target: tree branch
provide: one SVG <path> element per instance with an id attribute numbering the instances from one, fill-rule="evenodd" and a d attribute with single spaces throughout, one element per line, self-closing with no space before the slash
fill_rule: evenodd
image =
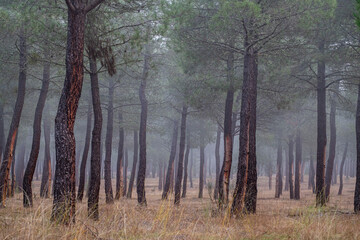
<path id="1" fill-rule="evenodd" d="M 66 0 L 66 3 L 68 7 L 71 11 L 76 11 L 76 9 L 74 5 L 72 4 L 71 0 Z"/>
<path id="2" fill-rule="evenodd" d="M 94 9 L 94 8 L 106 0 L 94 0 L 94 1 L 86 6 L 85 11 L 87 13 Z"/>

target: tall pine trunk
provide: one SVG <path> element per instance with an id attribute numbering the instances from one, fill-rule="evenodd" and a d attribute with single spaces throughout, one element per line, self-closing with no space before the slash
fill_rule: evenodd
<path id="1" fill-rule="evenodd" d="M 216 141 L 215 146 L 215 157 L 216 175 L 215 184 L 214 195 L 214 199 L 218 199 L 219 191 L 219 184 L 220 166 L 220 143 L 221 133 L 221 129 L 220 125 L 218 125 Z"/>
<path id="2" fill-rule="evenodd" d="M 204 133 L 202 132 L 200 132 L 200 159 L 199 176 L 199 191 L 198 198 L 203 198 L 204 178 L 204 172 L 205 154 L 205 144 Z"/>
<path id="3" fill-rule="evenodd" d="M 44 154 L 44 158 L 43 169 L 41 185 L 40 192 L 40 196 L 45 198 L 49 198 L 51 186 L 51 179 L 52 177 L 51 172 L 52 170 L 51 165 L 50 144 L 50 134 L 51 130 L 50 129 L 51 125 L 50 120 L 48 116 L 46 116 L 43 121 L 44 125 L 44 147 L 45 145 Z"/>
<path id="4" fill-rule="evenodd" d="M 224 156 L 223 165 L 220 173 L 219 182 L 219 207 L 221 208 L 224 204 L 228 204 L 229 200 L 229 189 L 231 168 L 232 162 L 233 140 L 233 129 L 232 117 L 233 111 L 234 89 L 234 52 L 230 51 L 227 57 L 227 81 L 229 85 L 226 98 L 225 104 L 224 127 Z"/>
<path id="5" fill-rule="evenodd" d="M 146 97 L 145 90 L 146 90 L 147 80 L 150 68 L 150 47 L 148 43 L 145 47 L 144 60 L 143 70 L 141 80 L 141 84 L 139 90 L 139 97 L 141 104 L 140 128 L 139 131 L 139 146 L 140 150 L 139 155 L 139 166 L 137 178 L 137 189 L 138 203 L 141 205 L 146 205 L 145 180 L 146 175 L 147 149 L 146 140 L 147 128 L 148 106 L 148 101 Z"/>
<path id="6" fill-rule="evenodd" d="M 162 195 L 162 199 L 167 199 L 170 191 L 170 186 L 171 178 L 173 178 L 173 167 L 176 153 L 176 149 L 178 134 L 178 122 L 176 121 L 175 120 L 174 124 L 172 136 L 172 141 L 171 146 L 170 155 L 166 177 L 163 191 Z"/>
<path id="7" fill-rule="evenodd" d="M 116 190 L 115 199 L 121 199 L 119 198 L 123 195 L 124 189 L 123 174 L 123 170 L 124 144 L 124 129 L 122 125 L 123 123 L 123 119 L 121 111 L 119 114 L 119 120 L 120 124 L 119 131 L 119 139 L 118 154 L 116 174 Z"/>
<path id="8" fill-rule="evenodd" d="M 321 206 L 325 205 L 325 172 L 326 150 L 327 139 L 326 134 L 326 87 L 325 82 L 326 80 L 325 69 L 326 71 L 325 62 L 322 58 L 318 63 L 317 76 L 317 155 L 316 178 L 316 206 Z M 319 45 L 319 50 L 322 55 L 325 51 L 325 41 L 322 39 Z"/>
<path id="9" fill-rule="evenodd" d="M 105 149 L 104 174 L 105 184 L 105 189 L 106 203 L 111 205 L 114 201 L 113 197 L 112 182 L 111 169 L 112 151 L 113 129 L 113 102 L 114 88 L 114 84 L 112 79 L 110 76 L 109 80 L 108 93 L 109 101 L 108 99 L 107 116 L 107 128 L 106 130 Z"/>
<path id="10" fill-rule="evenodd" d="M 92 100 L 94 116 L 94 121 L 92 133 L 91 146 L 90 177 L 88 195 L 88 216 L 95 220 L 99 220 L 99 198 L 101 175 L 101 143 L 102 121 L 102 113 L 100 99 L 100 95 L 98 79 L 97 61 L 94 52 L 90 48 L 89 55 L 91 86 Z"/>
<path id="11" fill-rule="evenodd" d="M 17 136 L 20 120 L 25 98 L 26 79 L 27 69 L 27 51 L 25 31 L 24 31 L 23 26 L 20 30 L 19 39 L 19 45 L 20 43 L 19 52 L 19 77 L 18 86 L 17 97 L 13 114 L 5 147 L 4 151 L 3 160 L 1 163 L 0 172 L 0 208 L 5 207 L 5 203 L 9 177 L 10 169 L 13 159 L 15 144 L 15 140 Z"/>
<path id="12" fill-rule="evenodd" d="M 125 151 L 124 158 L 125 159 L 124 166 L 123 183 L 123 195 L 125 198 L 127 191 L 127 179 L 128 163 L 128 151 L 127 147 L 125 147 Z M 125 136 L 125 133 L 124 134 Z"/>
<path id="13" fill-rule="evenodd" d="M 138 157 L 138 143 L 139 145 L 138 136 L 138 132 L 135 130 L 134 129 L 133 136 L 133 143 L 134 147 L 133 152 L 133 162 L 132 169 L 130 177 L 128 190 L 127 193 L 127 198 L 132 198 L 132 189 L 133 189 L 136 172 Z"/>
<path id="14" fill-rule="evenodd" d="M 175 184 L 175 194 L 174 203 L 176 204 L 180 204 L 181 186 L 183 170 L 184 170 L 183 166 L 185 149 L 186 129 L 186 125 L 187 111 L 188 107 L 184 104 L 182 110 L 181 124 L 180 131 L 180 135 L 179 154 L 179 158 L 177 172 L 177 176 Z"/>
<path id="15" fill-rule="evenodd" d="M 80 203 L 82 201 L 83 197 L 85 182 L 86 165 L 87 163 L 88 155 L 90 147 L 91 125 L 92 119 L 92 115 L 91 111 L 92 111 L 91 105 L 90 103 L 88 107 L 87 120 L 87 124 L 86 131 L 84 148 L 83 152 L 82 159 L 80 167 L 80 171 L 79 182 L 77 199 Z"/>
<path id="16" fill-rule="evenodd" d="M 255 163 L 255 169 L 251 165 L 251 177 L 256 179 L 256 167 L 255 142 L 256 122 L 251 126 L 251 122 L 256 120 L 256 114 L 252 118 L 252 108 L 256 110 L 256 87 L 258 66 L 257 63 L 257 54 L 253 47 L 251 47 L 246 36 L 245 43 L 245 48 L 246 50 L 244 58 L 244 62 L 242 95 L 240 119 L 239 149 L 238 167 L 236 184 L 234 194 L 234 198 L 231 209 L 231 213 L 236 216 L 237 216 L 243 213 L 245 201 L 245 197 L 247 190 L 248 181 L 249 159 L 251 157 L 250 161 L 252 165 Z M 257 193 L 256 184 L 252 190 L 251 188 L 251 194 Z M 255 200 L 252 195 L 248 201 Z M 256 201 L 254 206 L 251 207 L 256 207 Z M 252 156 L 249 155 L 251 151 Z M 251 182 L 252 186 L 253 182 Z"/>
<path id="17" fill-rule="evenodd" d="M 293 148 L 294 148 L 293 136 L 290 135 L 289 138 L 289 144 L 288 142 L 289 148 L 288 152 L 289 156 L 288 158 L 289 162 L 289 173 L 288 171 L 289 179 L 289 183 L 290 199 L 294 199 L 294 185 L 293 180 L 294 162 L 294 157 L 293 152 L 294 152 Z"/>
<path id="18" fill-rule="evenodd" d="M 332 94 L 331 98 L 330 99 L 330 138 L 329 153 L 328 160 L 326 168 L 325 181 L 325 197 L 326 201 L 329 201 L 330 190 L 331 186 L 332 178 L 333 178 L 334 166 L 336 150 L 336 105 L 335 94 Z"/>
<path id="19" fill-rule="evenodd" d="M 182 198 L 185 198 L 186 196 L 187 191 L 187 187 L 188 169 L 189 156 L 190 150 L 190 133 L 191 132 L 187 131 L 186 142 L 185 163 L 184 161 L 184 176 L 183 185 Z"/>
<path id="20" fill-rule="evenodd" d="M 300 187 L 301 173 L 302 155 L 302 148 L 301 135 L 300 130 L 297 130 L 296 137 L 296 153 L 295 176 L 295 186 L 294 199 L 299 200 L 300 198 Z"/>
<path id="21" fill-rule="evenodd" d="M 356 121 L 356 151 L 357 155 L 356 168 L 356 183 L 355 187 L 354 204 L 354 209 L 355 213 L 359 213 L 360 211 L 360 83 L 358 86 L 358 98 L 357 102 Z"/>
<path id="22" fill-rule="evenodd" d="M 275 198 L 280 198 L 280 197 L 282 194 L 282 184 L 283 186 L 282 179 L 283 179 L 282 172 L 282 145 L 281 134 L 278 139 L 277 156 L 277 166 L 276 185 L 275 194 Z"/>
<path id="23" fill-rule="evenodd" d="M 343 185 L 343 174 L 345 161 L 347 156 L 348 142 L 347 140 L 346 142 L 344 152 L 342 157 L 342 161 L 341 161 L 339 177 L 340 177 L 340 184 L 338 192 L 338 195 L 342 195 Z"/>

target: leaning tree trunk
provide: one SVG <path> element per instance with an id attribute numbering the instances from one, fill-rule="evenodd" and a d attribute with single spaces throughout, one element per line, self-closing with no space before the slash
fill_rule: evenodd
<path id="1" fill-rule="evenodd" d="M 124 157 L 125 159 L 124 165 L 123 182 L 123 194 L 124 198 L 126 196 L 127 188 L 127 177 L 128 161 L 128 151 L 126 146 L 125 151 Z"/>
<path id="2" fill-rule="evenodd" d="M 176 153 L 176 149 L 178 134 L 178 122 L 176 121 L 175 120 L 174 124 L 172 136 L 172 141 L 170 155 L 168 166 L 168 170 L 167 170 L 165 182 L 163 191 L 162 195 L 162 199 L 167 199 L 170 190 L 170 186 L 171 178 L 173 178 L 173 166 L 175 158 Z"/>
<path id="3" fill-rule="evenodd" d="M 139 146 L 140 150 L 139 155 L 139 166 L 137 178 L 137 188 L 138 204 L 147 206 L 145 191 L 146 164 L 146 156 L 147 152 L 146 140 L 147 128 L 148 106 L 148 101 L 145 93 L 147 81 L 148 76 L 150 67 L 150 46 L 147 44 L 145 47 L 144 59 L 143 72 L 142 71 L 141 85 L 139 91 L 139 97 L 141 104 L 140 128 L 139 133 Z"/>
<path id="4" fill-rule="evenodd" d="M 288 171 L 289 179 L 289 183 L 290 199 L 294 199 L 294 188 L 293 179 L 294 161 L 293 149 L 294 145 L 293 138 L 292 136 L 289 136 L 289 153 L 288 151 L 289 157 L 289 173 Z"/>
<path id="5" fill-rule="evenodd" d="M 239 149 L 239 151 L 237 178 L 234 194 L 234 198 L 231 209 L 231 213 L 236 216 L 242 214 L 244 209 L 245 197 L 247 187 L 249 160 L 249 153 L 255 151 L 255 144 L 252 142 L 252 149 L 250 149 L 250 138 L 256 139 L 254 134 L 256 127 L 255 123 L 251 132 L 251 120 L 257 120 L 252 117 L 251 109 L 254 108 L 256 112 L 256 105 L 252 106 L 256 103 L 256 87 L 258 66 L 257 63 L 257 54 L 253 47 L 250 47 L 246 36 L 245 45 L 246 52 L 244 58 L 244 68 L 243 72 L 244 76 L 243 80 L 242 95 L 240 119 Z M 254 152 L 251 161 L 255 161 L 256 165 L 256 158 Z M 254 171 L 250 174 L 256 174 L 256 166 Z M 252 172 L 254 169 L 252 165 Z"/>
<path id="6" fill-rule="evenodd" d="M 5 206 L 6 195 L 7 191 L 10 169 L 13 159 L 15 143 L 16 136 L 17 136 L 20 119 L 25 98 L 26 79 L 27 59 L 26 40 L 25 31 L 21 27 L 19 37 L 19 43 L 20 45 L 19 50 L 20 54 L 19 61 L 19 78 L 17 96 L 14 111 L 9 130 L 9 132 L 4 151 L 3 160 L 1 163 L 0 174 L 0 208 Z"/>
<path id="7" fill-rule="evenodd" d="M 187 187 L 188 169 L 188 164 L 190 149 L 190 133 L 191 132 L 187 131 L 186 142 L 185 163 L 184 161 L 184 176 L 183 185 L 182 198 L 185 198 L 186 196 L 187 191 Z"/>
<path id="8" fill-rule="evenodd" d="M 233 140 L 233 132 L 232 115 L 233 111 L 234 89 L 234 55 L 233 51 L 229 51 L 227 58 L 227 81 L 229 85 L 228 89 L 225 103 L 224 126 L 224 157 L 223 164 L 221 172 L 219 179 L 219 207 L 222 208 L 224 204 L 227 205 L 229 201 L 229 189 L 231 168 L 232 162 Z"/>
<path id="9" fill-rule="evenodd" d="M 43 169 L 42 178 L 40 192 L 40 196 L 45 198 L 49 198 L 51 186 L 51 176 L 52 178 L 51 171 L 52 171 L 51 166 L 50 144 L 50 128 L 51 126 L 49 117 L 48 116 L 43 120 L 44 126 L 43 124 L 44 130 L 44 144 L 45 142 L 44 157 Z"/>
<path id="10" fill-rule="evenodd" d="M 118 154 L 116 174 L 116 190 L 115 199 L 120 199 L 120 198 L 123 194 L 124 190 L 123 173 L 123 169 L 124 143 L 124 136 L 123 119 L 121 111 L 119 114 L 120 127 L 119 128 L 119 139 Z"/>
<path id="11" fill-rule="evenodd" d="M 328 160 L 326 168 L 325 183 L 325 200 L 329 202 L 329 197 L 330 193 L 331 183 L 333 176 L 336 147 L 336 104 L 335 95 L 334 93 L 330 99 L 330 138 L 329 153 Z"/>
<path id="12" fill-rule="evenodd" d="M 359 213 L 360 211 L 360 83 L 358 86 L 358 98 L 357 102 L 356 121 L 356 151 L 357 155 L 356 170 L 356 183 L 355 187 L 354 204 L 354 209 L 355 213 Z"/>
<path id="13" fill-rule="evenodd" d="M 215 184 L 214 195 L 214 199 L 218 199 L 219 189 L 219 183 L 220 165 L 220 143 L 221 133 L 221 129 L 220 125 L 218 125 L 216 141 L 215 148 L 215 159 L 216 175 Z"/>
<path id="14" fill-rule="evenodd" d="M 344 166 L 347 154 L 348 145 L 348 141 L 346 141 L 344 152 L 342 157 L 342 161 L 341 161 L 339 177 L 340 177 L 340 184 L 338 192 L 338 195 L 342 195 L 343 185 L 343 174 Z"/>
<path id="15" fill-rule="evenodd" d="M 282 177 L 283 179 L 282 172 L 282 144 L 281 137 L 280 135 L 278 139 L 277 156 L 277 168 L 276 183 L 275 194 L 275 198 L 280 198 L 280 197 L 282 194 Z"/>
<path id="16" fill-rule="evenodd" d="M 102 113 L 100 99 L 100 94 L 98 80 L 98 73 L 96 59 L 94 54 L 92 50 L 89 50 L 89 56 L 91 85 L 92 101 L 94 116 L 94 121 L 92 133 L 91 148 L 90 174 L 88 201 L 88 216 L 95 220 L 99 219 L 99 198 L 101 175 L 101 148 L 100 150 L 101 142 L 102 120 Z"/>
<path id="17" fill-rule="evenodd" d="M 91 126 L 92 118 L 91 108 L 91 104 L 90 103 L 88 107 L 87 122 L 87 126 L 86 131 L 84 148 L 83 152 L 82 159 L 80 167 L 80 171 L 79 182 L 77 199 L 80 203 L 82 201 L 83 197 L 85 182 L 86 164 L 87 162 L 90 145 Z"/>
<path id="18" fill-rule="evenodd" d="M 107 204 L 111 204 L 114 202 L 113 195 L 112 185 L 111 166 L 112 149 L 113 129 L 113 102 L 114 88 L 114 84 L 112 78 L 109 78 L 108 94 L 109 98 L 107 110 L 107 127 L 105 143 L 105 151 L 106 151 L 105 155 L 104 168 L 105 190 L 106 202 Z"/>
<path id="19" fill-rule="evenodd" d="M 183 165 L 184 159 L 186 132 L 186 125 L 187 111 L 188 107 L 184 104 L 182 110 L 181 124 L 180 131 L 180 138 L 179 155 L 178 159 L 177 176 L 175 186 L 175 193 L 174 204 L 180 204 L 181 186 L 183 170 L 184 170 Z"/>
<path id="20" fill-rule="evenodd" d="M 299 130 L 297 130 L 296 139 L 296 151 L 295 176 L 295 186 L 294 199 L 299 200 L 300 198 L 300 183 L 301 173 L 302 155 L 302 149 L 301 134 Z"/>
<path id="21" fill-rule="evenodd" d="M 127 198 L 131 198 L 132 196 L 132 190 L 133 188 L 136 171 L 138 158 L 138 142 L 139 144 L 138 137 L 138 133 L 135 129 L 134 131 L 133 138 L 134 142 L 133 157 L 133 162 L 132 169 L 130 177 L 128 190 L 127 193 Z"/>
<path id="22" fill-rule="evenodd" d="M 204 172 L 205 154 L 205 148 L 204 137 L 203 132 L 200 132 L 200 159 L 199 176 L 199 191 L 198 198 L 203 198 L 204 178 Z"/>
<path id="23" fill-rule="evenodd" d="M 317 155 L 316 178 L 316 206 L 324 206 L 326 201 L 325 196 L 325 172 L 326 150 L 327 139 L 326 134 L 326 91 L 325 78 L 326 78 L 325 71 L 325 62 L 322 58 L 318 63 L 317 76 Z M 325 42 L 326 41 L 322 40 L 319 46 L 320 53 L 324 54 L 325 50 Z"/>

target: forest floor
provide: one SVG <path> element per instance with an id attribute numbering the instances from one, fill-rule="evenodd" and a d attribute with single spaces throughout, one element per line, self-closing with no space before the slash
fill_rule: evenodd
<path id="1" fill-rule="evenodd" d="M 0 210 L 0 239 L 208 239 L 347 239 L 360 239 L 360 217 L 352 213 L 355 179 L 344 179 L 344 188 L 342 197 L 337 195 L 339 185 L 332 185 L 330 201 L 327 207 L 319 209 L 314 207 L 315 197 L 307 187 L 307 180 L 301 185 L 301 201 L 289 200 L 289 192 L 285 192 L 281 199 L 274 199 L 274 190 L 268 190 L 268 178 L 260 177 L 258 187 L 258 195 L 257 214 L 246 216 L 240 219 L 229 219 L 227 213 L 219 214 L 216 210 L 216 204 L 209 198 L 209 189 L 204 188 L 204 199 L 197 199 L 198 188 L 188 188 L 187 198 L 181 200 L 180 206 L 174 207 L 172 199 L 161 202 L 161 192 L 157 190 L 157 179 L 147 179 L 146 194 L 148 206 L 145 208 L 137 206 L 136 191 L 133 192 L 133 199 L 122 199 L 111 205 L 106 205 L 103 187 L 101 191 L 100 208 L 100 221 L 95 222 L 87 218 L 87 200 L 77 204 L 76 224 L 69 227 L 53 224 L 50 220 L 52 204 L 52 199 L 40 199 L 37 193 L 35 197 L 33 209 L 24 209 L 22 205 L 22 195 L 18 193 L 14 198 L 7 199 L 6 208 Z M 35 193 L 39 192 L 40 182 L 34 182 Z"/>

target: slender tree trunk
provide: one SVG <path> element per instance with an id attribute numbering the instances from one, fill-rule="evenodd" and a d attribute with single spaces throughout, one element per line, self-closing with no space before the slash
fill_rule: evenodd
<path id="1" fill-rule="evenodd" d="M 343 185 L 343 176 L 344 164 L 347 156 L 348 142 L 347 140 L 345 146 L 345 147 L 341 163 L 340 168 L 340 175 L 339 173 L 340 180 L 340 184 L 338 192 L 338 195 L 342 195 Z"/>
<path id="2" fill-rule="evenodd" d="M 183 187 L 182 198 L 185 198 L 186 196 L 187 191 L 187 187 L 188 169 L 188 164 L 190 149 L 190 133 L 191 132 L 187 131 L 186 142 L 185 163 L 184 164 L 184 174 Z"/>
<path id="3" fill-rule="evenodd" d="M 16 147 L 15 145 L 14 151 L 14 155 L 12 164 L 11 169 L 11 185 L 9 189 L 9 193 L 8 196 L 10 197 L 14 197 L 15 188 L 16 182 L 16 178 L 15 167 L 17 159 L 15 155 Z M 16 146 L 16 143 L 15 144 Z"/>
<path id="4" fill-rule="evenodd" d="M 139 156 L 139 168 L 137 178 L 137 188 L 138 204 L 147 206 L 145 191 L 146 164 L 147 158 L 146 154 L 147 149 L 146 142 L 147 127 L 148 107 L 148 101 L 145 93 L 150 66 L 150 46 L 147 44 L 145 47 L 144 59 L 143 72 L 142 71 L 141 85 L 139 91 L 139 97 L 141 104 L 141 111 L 139 137 L 139 145 L 140 149 Z"/>
<path id="5" fill-rule="evenodd" d="M 334 165 L 336 150 L 336 105 L 335 94 L 332 94 L 331 98 L 330 99 L 330 138 L 329 153 L 328 160 L 326 168 L 325 183 L 325 201 L 329 201 L 330 190 L 331 186 L 332 176 L 333 178 Z"/>
<path id="6" fill-rule="evenodd" d="M 354 209 L 355 213 L 359 213 L 360 211 L 360 83 L 358 86 L 358 98 L 357 102 L 356 121 L 356 151 L 357 155 L 356 170 L 356 183 L 355 187 L 354 204 Z"/>
<path id="7" fill-rule="evenodd" d="M 315 193 L 315 171 L 314 167 L 312 151 L 311 152 L 310 156 L 309 171 L 309 180 L 308 189 L 312 189 L 313 193 Z"/>
<path id="8" fill-rule="evenodd" d="M 180 131 L 180 135 L 179 154 L 179 159 L 177 171 L 177 176 L 175 186 L 175 193 L 174 204 L 180 204 L 181 189 L 182 175 L 184 170 L 183 166 L 185 149 L 186 129 L 186 124 L 187 112 L 188 108 L 184 103 L 182 110 L 181 124 Z M 186 181 L 185 184 L 186 186 Z"/>
<path id="9" fill-rule="evenodd" d="M 190 184 L 190 188 L 193 188 L 193 178 L 192 180 L 193 174 L 193 154 L 191 148 L 190 150 L 191 154 L 190 155 L 190 168 L 189 172 L 190 172 L 189 176 Z"/>
<path id="10" fill-rule="evenodd" d="M 167 199 L 168 195 L 170 191 L 170 186 L 171 178 L 173 178 L 173 166 L 176 153 L 176 149 L 178 134 L 178 122 L 176 121 L 175 120 L 174 124 L 172 136 L 172 141 L 170 155 L 168 166 L 168 169 L 166 174 L 166 178 L 162 195 L 162 199 Z"/>
<path id="11" fill-rule="evenodd" d="M 127 177 L 128 161 L 128 151 L 126 146 L 125 151 L 125 155 L 124 153 L 125 157 L 124 168 L 124 173 L 123 177 L 124 175 L 123 184 L 123 195 L 125 198 L 127 191 Z"/>
<path id="12" fill-rule="evenodd" d="M 87 164 L 88 155 L 90 147 L 91 124 L 92 120 L 91 105 L 90 103 L 88 107 L 87 122 L 87 126 L 86 131 L 84 148 L 83 152 L 82 159 L 80 167 L 80 171 L 79 182 L 77 199 L 80 203 L 82 201 L 83 197 L 85 182 L 86 162 Z"/>
<path id="13" fill-rule="evenodd" d="M 99 220 L 99 198 L 101 175 L 101 143 L 102 121 L 102 113 L 100 99 L 100 94 L 98 80 L 98 75 L 97 64 L 94 52 L 91 50 L 89 53 L 90 72 L 91 84 L 92 100 L 94 116 L 94 121 L 92 133 L 91 148 L 90 176 L 89 186 L 88 209 L 88 216 L 94 220 Z"/>
<path id="14" fill-rule="evenodd" d="M 282 147 L 281 134 L 278 139 L 277 157 L 277 170 L 276 181 L 275 198 L 280 198 L 280 197 L 282 194 L 282 184 L 283 186 L 282 180 L 283 176 L 282 175 Z"/>
<path id="15" fill-rule="evenodd" d="M 289 177 L 289 154 L 287 149 L 285 149 L 285 184 L 284 191 L 289 191 L 289 180 L 290 182 Z"/>
<path id="16" fill-rule="evenodd" d="M 22 187 L 25 162 L 25 142 L 22 142 L 24 143 L 20 146 L 20 150 L 18 154 L 16 169 L 16 188 L 21 191 L 23 191 L 23 185 Z"/>
<path id="17" fill-rule="evenodd" d="M 135 177 L 137 165 L 138 157 L 138 142 L 139 144 L 138 137 L 138 132 L 135 130 L 134 129 L 133 140 L 134 140 L 133 161 L 132 169 L 130 177 L 128 190 L 127 193 L 127 198 L 132 198 L 132 191 L 134 184 Z"/>
<path id="18" fill-rule="evenodd" d="M 227 82 L 229 83 L 229 87 L 227 93 L 225 104 L 224 127 L 224 157 L 223 164 L 221 172 L 219 179 L 219 207 L 222 208 L 224 204 L 227 205 L 229 201 L 229 189 L 231 168 L 232 162 L 233 140 L 233 131 L 232 115 L 233 111 L 234 89 L 234 52 L 230 51 L 227 57 Z"/>
<path id="19" fill-rule="evenodd" d="M 112 150 L 113 128 L 113 102 L 114 88 L 114 84 L 112 78 L 109 78 L 108 94 L 109 98 L 107 110 L 107 126 L 105 144 L 105 151 L 106 151 L 105 155 L 104 168 L 105 190 L 106 202 L 107 204 L 111 204 L 114 202 L 112 186 L 111 169 Z"/>
<path id="20" fill-rule="evenodd" d="M 163 163 L 161 160 L 159 163 L 159 175 L 158 190 L 161 191 L 162 191 L 163 187 Z"/>
<path id="21" fill-rule="evenodd" d="M 293 146 L 294 148 L 293 136 L 289 136 L 289 170 L 289 174 L 288 172 L 289 178 L 289 183 L 290 199 L 294 199 L 294 192 L 293 177 L 294 163 Z"/>
<path id="22" fill-rule="evenodd" d="M 120 199 L 120 197 L 123 193 L 124 189 L 123 174 L 123 162 L 124 150 L 123 152 L 124 146 L 124 129 L 122 125 L 123 123 L 123 119 L 121 111 L 119 114 L 120 127 L 119 128 L 119 140 L 118 153 L 117 166 L 116 185 L 116 192 L 115 199 Z"/>
<path id="23" fill-rule="evenodd" d="M 316 206 L 321 206 L 325 205 L 326 200 L 325 193 L 325 172 L 326 150 L 327 139 L 326 134 L 326 102 L 325 69 L 325 62 L 322 58 L 318 63 L 317 76 L 317 156 L 316 179 Z M 323 39 L 319 45 L 319 50 L 322 55 L 325 51 L 325 42 Z"/>
<path id="24" fill-rule="evenodd" d="M 220 166 L 220 145 L 221 131 L 221 127 L 218 125 L 216 141 L 215 148 L 215 157 L 216 175 L 215 184 L 214 195 L 214 199 L 218 199 L 219 191 L 219 184 Z"/>
<path id="25" fill-rule="evenodd" d="M 49 117 L 47 117 L 49 116 L 45 117 L 43 122 L 44 132 L 44 142 L 45 147 L 44 156 L 43 171 L 41 185 L 40 192 L 40 196 L 45 198 L 49 198 L 51 186 L 51 177 L 52 179 L 51 170 L 52 172 L 51 165 L 50 144 L 50 129 L 51 125 Z"/>
<path id="26" fill-rule="evenodd" d="M 26 79 L 27 61 L 26 39 L 25 32 L 21 27 L 19 37 L 20 46 L 19 50 L 20 54 L 19 61 L 19 77 L 17 97 L 14 110 L 13 116 L 11 122 L 7 139 L 4 151 L 3 160 L 1 163 L 0 174 L 0 208 L 5 206 L 5 202 L 9 177 L 10 169 L 13 159 L 15 145 L 15 141 L 18 131 L 20 120 L 25 98 Z"/>
<path id="27" fill-rule="evenodd" d="M 255 163 L 255 169 L 251 165 L 251 178 L 256 180 L 256 167 L 255 142 L 256 122 L 253 122 L 251 127 L 251 122 L 256 120 L 256 115 L 252 114 L 252 109 L 256 110 L 256 87 L 258 66 L 257 63 L 257 54 L 252 46 L 251 48 L 246 36 L 245 45 L 246 52 L 244 58 L 244 74 L 242 92 L 242 97 L 240 119 L 239 149 L 239 151 L 237 178 L 234 194 L 234 198 L 231 209 L 231 213 L 236 216 L 241 215 L 244 209 L 245 195 L 247 191 L 248 179 L 249 161 L 253 166 Z M 254 200 L 252 194 L 257 193 L 256 185 L 253 186 L 254 182 L 250 182 L 254 189 L 251 189 L 251 193 L 247 202 Z M 256 202 L 252 207 L 256 208 Z M 251 151 L 252 156 L 249 155 Z"/>
<path id="28" fill-rule="evenodd" d="M 267 167 L 268 169 L 268 179 L 269 177 L 268 185 L 270 191 L 272 188 L 272 173 L 273 175 L 272 170 L 272 165 L 270 162 Z"/>
<path id="29" fill-rule="evenodd" d="M 200 160 L 199 177 L 199 191 L 198 198 L 203 198 L 204 178 L 204 172 L 205 154 L 205 148 L 204 137 L 203 132 L 200 132 Z"/>
<path id="30" fill-rule="evenodd" d="M 5 138 L 4 121 L 4 104 L 1 100 L 0 102 L 0 164 L 1 164 L 4 148 Z M 21 183 L 22 185 L 22 182 Z"/>
<path id="31" fill-rule="evenodd" d="M 295 174 L 295 186 L 294 199 L 299 200 L 300 198 L 300 183 L 301 173 L 302 155 L 302 145 L 301 134 L 299 130 L 297 130 L 296 139 L 296 155 Z"/>

